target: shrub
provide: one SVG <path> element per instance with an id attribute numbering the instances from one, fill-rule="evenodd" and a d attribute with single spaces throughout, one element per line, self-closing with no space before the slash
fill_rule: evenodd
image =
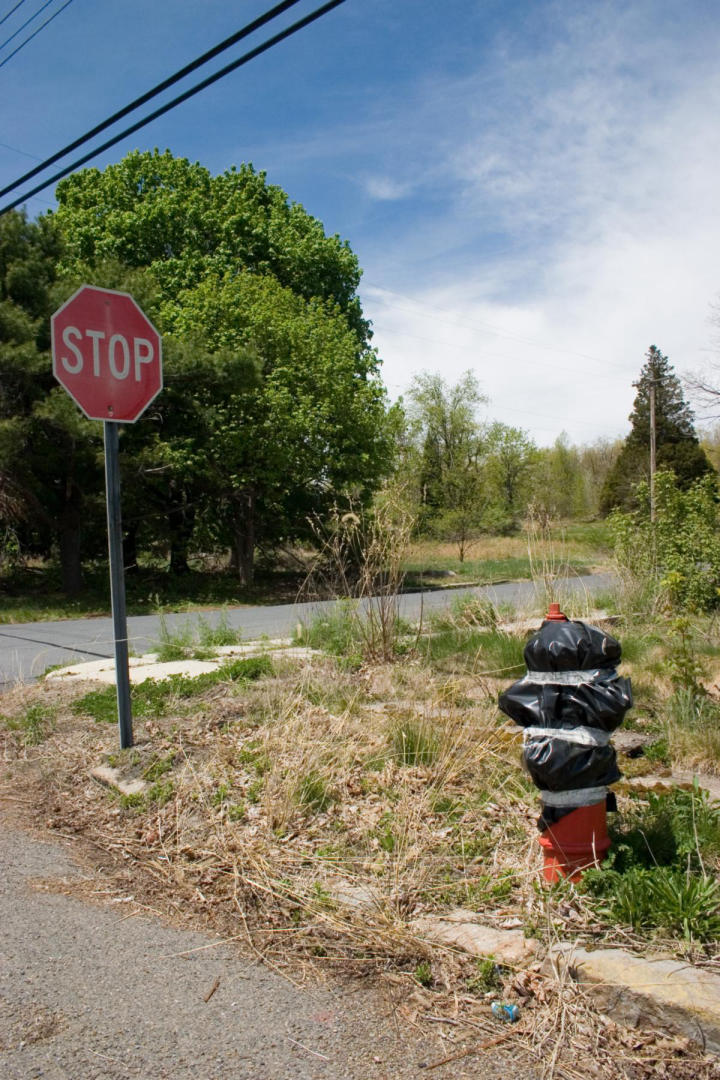
<path id="1" fill-rule="evenodd" d="M 650 521 L 650 486 L 644 481 L 636 489 L 639 508 L 631 513 L 614 512 L 610 518 L 617 568 L 624 586 L 626 603 L 635 611 L 653 612 L 664 605 L 679 611 L 707 611 L 717 606 L 720 599 L 720 535 L 718 531 L 719 517 L 716 478 L 707 475 L 685 491 L 681 490 L 673 474 L 659 471 L 655 477 L 656 521 Z"/>

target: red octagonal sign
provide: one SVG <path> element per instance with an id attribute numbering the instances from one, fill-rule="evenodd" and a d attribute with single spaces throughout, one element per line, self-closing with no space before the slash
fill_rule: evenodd
<path id="1" fill-rule="evenodd" d="M 134 423 L 162 388 L 161 337 L 132 297 L 126 293 L 83 285 L 51 318 L 53 374 L 90 419 Z"/>

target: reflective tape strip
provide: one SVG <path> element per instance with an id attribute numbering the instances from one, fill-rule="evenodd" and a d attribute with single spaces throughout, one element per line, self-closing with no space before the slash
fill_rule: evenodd
<path id="1" fill-rule="evenodd" d="M 575 686 L 591 682 L 601 677 L 605 681 L 611 681 L 618 678 L 617 672 L 613 669 L 595 668 L 587 670 L 553 672 L 527 671 L 526 675 L 519 681 L 523 683 L 569 685 Z"/>
<path id="2" fill-rule="evenodd" d="M 607 786 L 596 787 L 559 792 L 553 792 L 540 790 L 539 794 L 543 805 L 558 807 L 577 807 L 596 804 L 605 800 L 608 790 Z"/>
<path id="3" fill-rule="evenodd" d="M 559 729 L 540 727 L 528 727 L 523 730 L 523 738 L 525 743 L 529 738 L 540 737 L 554 738 L 591 747 L 599 747 L 608 745 L 611 737 L 611 733 L 595 728 L 582 726 L 571 729 Z"/>

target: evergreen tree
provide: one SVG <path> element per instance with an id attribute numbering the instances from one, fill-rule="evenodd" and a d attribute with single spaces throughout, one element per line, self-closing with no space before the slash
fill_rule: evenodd
<path id="1" fill-rule="evenodd" d="M 695 430 L 693 413 L 684 399 L 680 382 L 667 358 L 656 346 L 651 345 L 637 385 L 637 393 L 630 419 L 632 427 L 618 458 L 607 477 L 601 494 L 601 511 L 605 514 L 617 506 L 626 509 L 634 507 L 634 488 L 637 483 L 650 477 L 650 405 L 651 387 L 655 388 L 655 421 L 657 470 L 673 471 L 681 490 L 685 490 L 702 476 L 713 471 L 712 466 L 700 444 Z"/>

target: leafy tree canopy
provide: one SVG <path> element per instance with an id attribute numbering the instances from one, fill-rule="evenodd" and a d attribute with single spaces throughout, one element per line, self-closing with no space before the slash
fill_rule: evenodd
<path id="1" fill-rule="evenodd" d="M 165 389 L 140 424 L 126 430 L 120 446 L 125 457 L 127 546 L 157 542 L 170 544 L 172 569 L 184 570 L 191 543 L 230 544 L 242 578 L 251 581 L 255 544 L 279 542 L 303 533 L 307 512 L 318 511 L 346 492 L 366 497 L 388 469 L 391 442 L 377 356 L 369 346 L 370 333 L 356 294 L 361 272 L 348 243 L 325 234 L 322 225 L 248 164 L 213 177 L 203 166 L 157 151 L 131 154 L 103 171 L 91 168 L 60 182 L 55 222 L 66 242 L 60 266 L 69 295 L 78 279 L 131 291 L 165 336 Z"/>
<path id="2" fill-rule="evenodd" d="M 208 273 L 221 276 L 242 267 L 253 274 L 270 275 L 303 298 L 321 297 L 337 305 L 363 345 L 370 334 L 355 293 L 361 276 L 357 260 L 348 243 L 325 233 L 321 224 L 298 204 L 290 202 L 280 187 L 266 183 L 266 175 L 248 163 L 215 176 L 199 164 L 156 150 L 152 152 L 134 152 L 104 170 L 86 169 L 59 182 L 57 220 L 66 238 L 64 268 L 80 262 L 92 266 L 112 258 L 129 267 L 149 267 L 167 299 L 198 283 Z"/>

